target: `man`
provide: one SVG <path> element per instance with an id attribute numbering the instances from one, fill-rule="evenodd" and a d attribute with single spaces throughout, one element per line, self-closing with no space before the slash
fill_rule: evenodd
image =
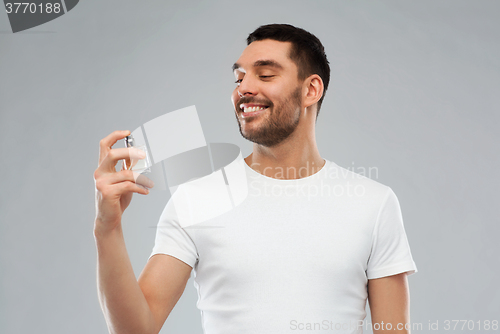
<path id="1" fill-rule="evenodd" d="M 204 333 L 288 333 L 303 330 L 310 332 L 360 333 L 367 298 L 370 305 L 374 333 L 409 333 L 409 297 L 407 275 L 418 271 L 411 256 L 403 225 L 398 200 L 390 188 L 370 179 L 348 171 L 321 157 L 315 141 L 315 124 L 329 80 L 329 66 L 320 41 L 310 33 L 289 25 L 268 25 L 257 28 L 247 39 L 248 45 L 233 67 L 237 85 L 231 97 L 242 136 L 254 143 L 252 154 L 244 159 L 250 193 L 244 202 L 231 211 L 190 228 L 182 225 L 177 218 L 172 201 L 168 202 L 158 225 L 155 247 L 137 282 L 126 251 L 121 226 L 121 215 L 130 202 L 133 192 L 147 194 L 147 189 L 136 184 L 130 171 L 114 172 L 116 161 L 130 157 L 127 149 L 111 149 L 114 143 L 128 135 L 129 131 L 117 131 L 100 141 L 100 167 L 95 171 L 97 212 L 94 231 L 98 253 L 98 286 L 101 305 L 111 333 L 158 333 L 183 291 L 194 267 Z M 134 150 L 130 158 L 140 158 L 140 152 Z"/>

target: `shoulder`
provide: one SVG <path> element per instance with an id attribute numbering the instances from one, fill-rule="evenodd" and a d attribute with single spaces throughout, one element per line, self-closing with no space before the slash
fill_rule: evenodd
<path id="1" fill-rule="evenodd" d="M 378 169 L 375 167 L 372 168 L 368 167 L 359 167 L 356 169 L 350 169 L 342 167 L 331 161 L 326 166 L 328 166 L 324 175 L 325 182 L 335 187 L 342 187 L 346 189 L 350 189 L 360 196 L 371 198 L 376 198 L 382 200 L 386 198 L 392 191 L 390 187 L 376 180 L 378 177 Z"/>

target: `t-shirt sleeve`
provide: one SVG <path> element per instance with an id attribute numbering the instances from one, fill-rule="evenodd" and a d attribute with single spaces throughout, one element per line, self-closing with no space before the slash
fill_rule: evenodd
<path id="1" fill-rule="evenodd" d="M 166 254 L 174 257 L 184 262 L 193 268 L 198 258 L 198 255 L 196 247 L 191 237 L 179 223 L 175 210 L 174 201 L 170 198 L 165 207 L 160 217 L 157 227 L 154 247 L 149 258 L 156 254 Z"/>
<path id="2" fill-rule="evenodd" d="M 402 215 L 399 202 L 396 195 L 389 186 L 388 191 L 378 214 L 373 233 L 371 253 L 368 262 L 366 273 L 368 279 L 374 279 L 406 272 L 408 276 L 418 272 L 415 262 L 413 260 L 403 223 Z"/>

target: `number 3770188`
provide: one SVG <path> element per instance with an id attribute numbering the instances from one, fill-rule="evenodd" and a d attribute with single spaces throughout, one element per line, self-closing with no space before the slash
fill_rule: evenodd
<path id="1" fill-rule="evenodd" d="M 45 3 L 5 3 L 6 11 L 9 14 L 13 13 L 20 14 L 26 14 L 45 13 L 49 14 L 54 13 L 60 13 L 62 9 L 60 3 L 52 3 L 49 2 Z"/>

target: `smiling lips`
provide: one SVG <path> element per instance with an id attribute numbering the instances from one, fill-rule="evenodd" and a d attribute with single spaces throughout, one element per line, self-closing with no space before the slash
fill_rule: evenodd
<path id="1" fill-rule="evenodd" d="M 263 110 L 269 107 L 265 105 L 253 104 L 241 104 L 240 107 L 244 114 L 245 113 L 253 112 Z"/>

